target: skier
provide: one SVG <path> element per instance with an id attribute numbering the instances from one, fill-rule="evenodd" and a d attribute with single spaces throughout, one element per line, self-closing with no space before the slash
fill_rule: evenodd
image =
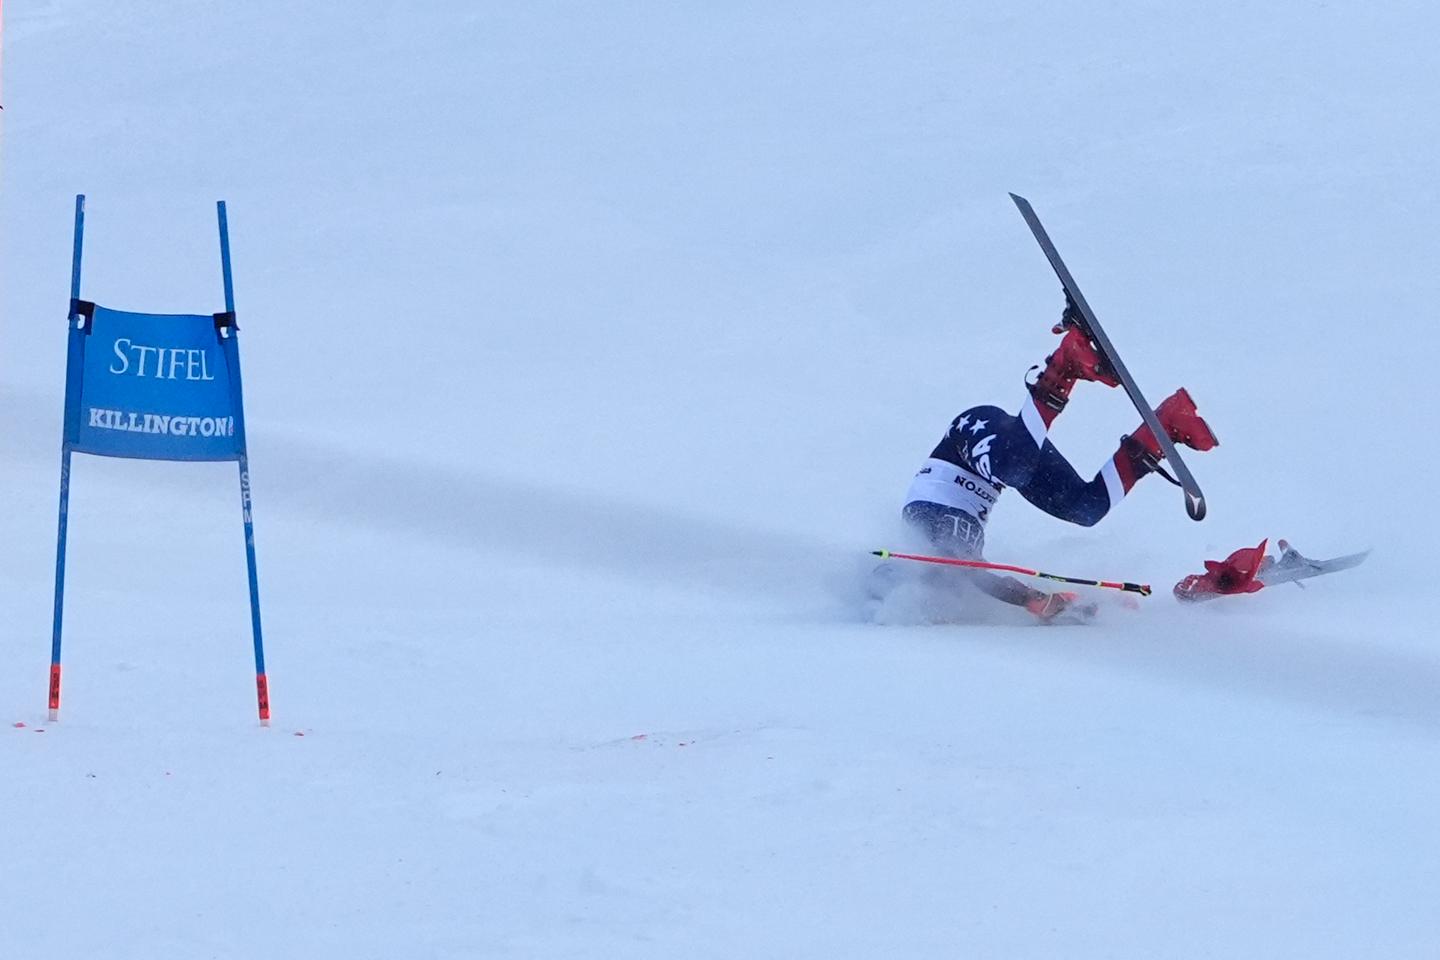
<path id="1" fill-rule="evenodd" d="M 1094 525 L 1146 475 L 1160 471 L 1161 450 L 1148 424 L 1121 438 L 1119 447 L 1093 480 L 1085 482 L 1047 437 L 1048 429 L 1067 404 L 1076 381 L 1087 380 L 1114 387 L 1120 382 L 1087 334 L 1078 312 L 1069 298 L 1055 333 L 1064 335 L 1059 347 L 1046 360 L 1017 416 L 991 405 L 971 407 L 955 418 L 910 485 L 902 515 L 905 521 L 923 533 L 939 554 L 964 559 L 981 559 L 989 511 L 1007 485 L 1016 488 L 1025 499 L 1056 518 L 1085 526 Z M 1024 607 L 1044 622 L 1069 609 L 1083 613 L 1070 592 L 1044 593 L 1014 579 L 973 570 L 966 575 L 984 592 L 1005 602 Z M 1155 414 L 1173 442 L 1203 452 L 1219 445 L 1213 431 L 1199 414 L 1188 392 L 1183 387 L 1160 403 Z"/>

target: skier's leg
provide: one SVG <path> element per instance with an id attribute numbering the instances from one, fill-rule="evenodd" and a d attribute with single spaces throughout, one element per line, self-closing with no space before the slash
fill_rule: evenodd
<path id="1" fill-rule="evenodd" d="M 1086 526 L 1095 524 L 1134 487 L 1140 478 L 1157 470 L 1162 454 L 1148 426 L 1142 426 L 1133 435 L 1122 438 L 1119 447 L 1092 481 L 1083 482 L 1068 462 L 1048 440 L 1042 445 L 1035 468 L 1027 484 L 1018 488 L 1027 500 L 1056 517 Z M 1173 441 L 1201 451 L 1212 449 L 1218 442 L 1208 424 L 1200 417 L 1188 392 L 1182 388 L 1162 402 L 1155 413 Z"/>
<path id="2" fill-rule="evenodd" d="M 1091 481 L 1084 481 L 1054 445 L 1046 439 L 1040 450 L 1036 467 L 1027 484 L 1017 488 L 1025 499 L 1054 517 L 1085 526 L 1093 525 L 1103 518 L 1113 504 L 1123 497 L 1136 478 L 1132 472 L 1129 486 L 1124 483 L 1117 471 L 1116 461 L 1125 451 L 1124 445 Z"/>
<path id="3" fill-rule="evenodd" d="M 979 559 L 983 556 L 984 542 L 983 527 L 979 520 L 962 510 L 924 501 L 916 501 L 906 505 L 902 513 L 903 519 L 923 534 L 939 555 L 959 559 Z"/>

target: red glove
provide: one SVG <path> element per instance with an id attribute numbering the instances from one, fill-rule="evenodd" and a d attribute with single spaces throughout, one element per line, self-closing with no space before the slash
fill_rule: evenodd
<path id="1" fill-rule="evenodd" d="M 1075 592 L 1062 591 L 1050 594 L 1038 593 L 1025 603 L 1025 608 L 1043 622 L 1049 622 L 1072 605 L 1078 596 Z"/>

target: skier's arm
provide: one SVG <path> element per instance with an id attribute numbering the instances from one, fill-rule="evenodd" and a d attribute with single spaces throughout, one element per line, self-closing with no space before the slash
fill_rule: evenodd
<path id="1" fill-rule="evenodd" d="M 1016 606 L 1024 606 L 1047 595 L 1027 586 L 1018 579 L 981 570 L 971 570 L 966 572 L 971 580 L 981 591 L 998 600 Z"/>
<path id="2" fill-rule="evenodd" d="M 981 591 L 1005 603 L 1023 607 L 1042 621 L 1048 621 L 1067 609 L 1073 603 L 1074 595 L 1062 592 L 1049 593 L 1031 588 L 1017 579 L 982 571 L 969 571 L 970 578 Z"/>

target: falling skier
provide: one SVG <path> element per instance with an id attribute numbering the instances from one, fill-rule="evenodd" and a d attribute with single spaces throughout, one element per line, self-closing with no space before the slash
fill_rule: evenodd
<path id="1" fill-rule="evenodd" d="M 1093 480 L 1084 481 L 1047 437 L 1049 428 L 1068 402 L 1071 390 L 1080 379 L 1115 387 L 1120 380 L 1086 332 L 1082 318 L 1069 299 L 1055 332 L 1065 337 L 1040 370 L 1017 416 L 991 405 L 971 407 L 959 414 L 910 484 L 902 514 L 904 521 L 924 534 L 939 554 L 964 559 L 981 559 L 990 509 L 1007 486 L 1014 487 L 1025 499 L 1054 517 L 1085 526 L 1095 525 L 1147 474 L 1159 472 L 1163 453 L 1148 425 L 1121 439 L 1119 447 Z M 969 571 L 964 575 L 984 592 L 1004 602 L 1023 607 L 1043 621 L 1050 621 L 1068 609 L 1077 612 L 1075 593 L 1038 591 L 1015 579 L 981 571 Z M 1203 452 L 1219 443 L 1183 387 L 1159 404 L 1154 413 L 1172 441 Z"/>

